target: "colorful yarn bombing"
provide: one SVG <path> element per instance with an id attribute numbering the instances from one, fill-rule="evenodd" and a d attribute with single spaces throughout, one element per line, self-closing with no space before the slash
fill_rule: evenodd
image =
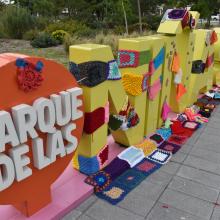
<path id="1" fill-rule="evenodd" d="M 172 152 L 170 153 L 175 154 L 180 150 L 181 146 L 182 145 L 173 144 L 175 143 L 171 143 L 164 141 L 166 142 L 162 143 L 163 144 L 158 147 L 158 148 L 165 151 Z"/>
<path id="2" fill-rule="evenodd" d="M 118 64 L 120 68 L 133 67 L 142 66 L 140 65 L 148 64 L 150 62 L 152 55 L 150 50 L 146 51 L 140 51 L 142 52 L 131 50 L 119 50 L 118 55 Z"/>
<path id="3" fill-rule="evenodd" d="M 97 156 L 96 156 L 89 158 L 79 155 L 78 156 L 79 168 L 80 172 L 88 175 L 96 173 L 100 169 L 99 162 Z"/>
<path id="4" fill-rule="evenodd" d="M 135 147 L 142 150 L 143 151 L 145 156 L 149 155 L 158 148 L 157 147 L 157 146 L 155 142 L 151 140 L 146 138 L 142 143 L 134 145 L 134 147 Z"/>
<path id="5" fill-rule="evenodd" d="M 104 165 L 108 160 L 109 150 L 109 146 L 107 145 L 105 146 L 104 147 L 97 156 L 100 162 L 100 167 Z"/>
<path id="6" fill-rule="evenodd" d="M 89 176 L 85 179 L 85 183 L 86 183 L 90 185 L 94 186 L 95 193 L 96 192 L 100 192 L 106 188 L 106 187 L 110 185 L 111 181 L 110 175 L 104 171 L 99 171 L 99 172 Z"/>
<path id="7" fill-rule="evenodd" d="M 141 161 L 145 156 L 143 150 L 139 148 L 133 147 L 135 146 L 132 146 L 128 148 L 121 153 L 117 156 L 119 159 L 127 161 L 131 168 L 133 167 Z"/>
<path id="8" fill-rule="evenodd" d="M 148 96 L 150 100 L 154 100 L 159 93 L 162 87 L 161 83 L 161 79 L 160 78 L 156 80 L 153 85 L 148 87 Z"/>
<path id="9" fill-rule="evenodd" d="M 163 47 L 159 52 L 157 56 L 155 57 L 153 61 L 155 70 L 156 70 L 164 63 L 165 55 L 165 48 Z"/>
<path id="10" fill-rule="evenodd" d="M 106 65 L 106 63 L 105 62 L 97 61 L 92 61 L 88 62 L 85 62 L 80 64 L 76 64 L 72 62 L 70 64 L 70 71 L 76 79 L 79 84 L 89 87 L 93 87 L 107 80 Z"/>
<path id="11" fill-rule="evenodd" d="M 148 159 L 158 163 L 163 164 L 161 165 L 168 163 L 168 162 L 171 158 L 172 157 L 172 153 L 170 152 L 158 149 L 154 151 L 151 155 L 147 156 Z"/>
<path id="12" fill-rule="evenodd" d="M 214 63 L 214 52 L 212 55 L 208 56 L 206 62 L 205 67 L 208 68 Z"/>
<path id="13" fill-rule="evenodd" d="M 126 97 L 126 100 L 124 105 L 122 109 L 119 113 L 118 115 L 110 115 L 110 117 L 109 124 L 108 124 L 110 129 L 114 131 L 119 130 L 117 129 L 126 130 L 135 126 L 139 123 L 140 120 L 139 117 L 135 111 L 134 107 L 132 106 L 128 100 L 128 97 Z"/>
<path id="14" fill-rule="evenodd" d="M 136 96 L 140 95 L 145 91 L 148 89 L 149 85 L 150 75 L 148 74 L 141 75 L 141 74 L 128 73 L 124 73 L 122 79 L 123 86 L 126 92 L 131 95 Z"/>
<path id="15" fill-rule="evenodd" d="M 39 88 L 44 80 L 44 78 L 42 74 L 42 70 L 44 66 L 45 65 L 41 62 L 43 61 L 39 61 L 35 64 L 31 63 L 28 61 L 24 59 L 18 58 L 15 63 L 17 67 L 17 81 L 20 89 L 24 91 L 25 92 L 30 92 Z"/>
<path id="16" fill-rule="evenodd" d="M 116 60 L 111 60 L 113 61 L 109 61 L 107 64 L 107 75 L 108 75 L 107 79 L 110 80 L 120 80 L 121 78 L 121 74 L 119 68 L 118 69 L 118 64 Z"/>
<path id="17" fill-rule="evenodd" d="M 131 67 L 137 67 L 139 64 L 139 55 L 140 55 L 138 51 L 126 50 L 119 50 L 118 55 L 118 64 L 120 68 Z"/>
<path id="18" fill-rule="evenodd" d="M 104 124 L 105 124 L 105 108 L 101 107 L 91 112 L 87 112 L 85 113 L 84 128 L 84 132 L 88 134 L 92 134 L 93 133 Z"/>
<path id="19" fill-rule="evenodd" d="M 194 62 L 193 60 L 192 67 L 192 71 L 190 72 L 197 74 L 199 74 L 204 73 L 206 65 L 202 60 L 195 60 Z"/>
<path id="20" fill-rule="evenodd" d="M 161 135 L 156 133 L 156 134 L 151 135 L 149 138 L 157 143 L 157 145 L 159 145 L 164 142 L 164 140 L 162 136 Z"/>
<path id="21" fill-rule="evenodd" d="M 197 128 L 201 127 L 202 122 L 192 121 L 190 119 L 194 113 L 195 114 L 202 119 L 202 116 L 198 116 L 198 110 L 210 113 L 211 114 L 215 105 L 220 104 L 220 100 L 215 100 L 205 94 L 199 101 L 205 102 L 206 106 L 211 108 L 201 108 L 194 105 L 186 109 L 185 113 L 179 114 L 175 120 L 171 123 L 170 119 L 166 119 L 167 125 L 157 130 L 155 134 L 151 136 L 153 140 L 146 138 L 142 143 L 132 146 L 124 151 L 102 170 L 110 176 L 111 183 L 108 182 L 106 176 L 100 178 L 101 183 L 107 184 L 100 190 L 95 189 L 95 190 L 98 197 L 103 199 L 114 205 L 118 203 L 124 199 L 126 195 L 138 185 L 147 177 L 169 161 L 172 155 L 176 153 L 194 132 Z M 209 92 L 215 96 L 220 90 L 215 90 Z M 145 157 L 138 163 L 137 162 L 143 155 L 139 152 L 143 152 Z M 99 170 L 97 177 L 102 175 Z M 155 141 L 158 141 L 158 149 Z M 91 184 L 97 185 L 96 182 Z M 216 104 L 212 104 L 214 100 Z M 162 142 L 162 139 L 167 140 Z M 205 122 L 205 117 L 203 119 Z"/>

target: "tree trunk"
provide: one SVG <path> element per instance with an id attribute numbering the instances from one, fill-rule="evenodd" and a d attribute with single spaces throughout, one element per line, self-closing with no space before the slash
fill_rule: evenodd
<path id="1" fill-rule="evenodd" d="M 141 13 L 140 0 L 137 0 L 138 8 L 139 20 L 140 34 L 142 35 L 143 32 L 142 27 L 142 17 Z"/>
<path id="2" fill-rule="evenodd" d="M 122 8 L 123 10 L 125 23 L 126 33 L 128 36 L 128 25 L 126 11 L 124 5 L 124 4 L 123 0 L 122 1 Z"/>

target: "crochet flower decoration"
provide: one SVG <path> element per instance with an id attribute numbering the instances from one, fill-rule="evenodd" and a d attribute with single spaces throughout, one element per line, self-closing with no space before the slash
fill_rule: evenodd
<path id="1" fill-rule="evenodd" d="M 41 73 L 44 65 L 43 64 L 41 61 L 38 61 L 35 65 L 29 62 L 24 59 L 19 58 L 16 60 L 17 72 L 17 81 L 20 89 L 21 89 L 25 92 L 30 92 L 36 89 L 41 86 L 44 79 Z"/>

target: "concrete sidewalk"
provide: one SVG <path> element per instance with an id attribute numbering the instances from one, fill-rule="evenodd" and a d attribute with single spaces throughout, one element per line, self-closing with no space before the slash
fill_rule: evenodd
<path id="1" fill-rule="evenodd" d="M 150 176 L 135 189 L 120 203 L 116 206 L 112 206 L 104 201 L 99 199 L 95 196 L 91 197 L 76 209 L 63 218 L 63 220 L 145 220 L 220 220 L 220 108 L 217 108 L 213 114 L 209 123 L 197 131 L 194 135 L 181 149 L 172 159 L 173 160 Z"/>

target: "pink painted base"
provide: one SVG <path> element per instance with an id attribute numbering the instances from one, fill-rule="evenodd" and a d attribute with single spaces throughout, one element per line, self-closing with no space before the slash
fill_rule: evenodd
<path id="1" fill-rule="evenodd" d="M 70 164 L 52 186 L 51 189 L 52 198 L 52 202 L 44 208 L 37 213 L 32 216 L 28 218 L 22 214 L 11 205 L 0 205 L 0 219 L 3 220 L 57 220 L 59 219 L 78 206 L 93 194 L 93 187 L 90 186 L 84 183 L 86 176 L 77 171 L 73 169 L 72 164 Z M 116 144 L 111 136 L 108 138 L 109 150 L 110 148 L 109 155 L 109 162 L 117 156 L 123 149 L 123 148 Z"/>

